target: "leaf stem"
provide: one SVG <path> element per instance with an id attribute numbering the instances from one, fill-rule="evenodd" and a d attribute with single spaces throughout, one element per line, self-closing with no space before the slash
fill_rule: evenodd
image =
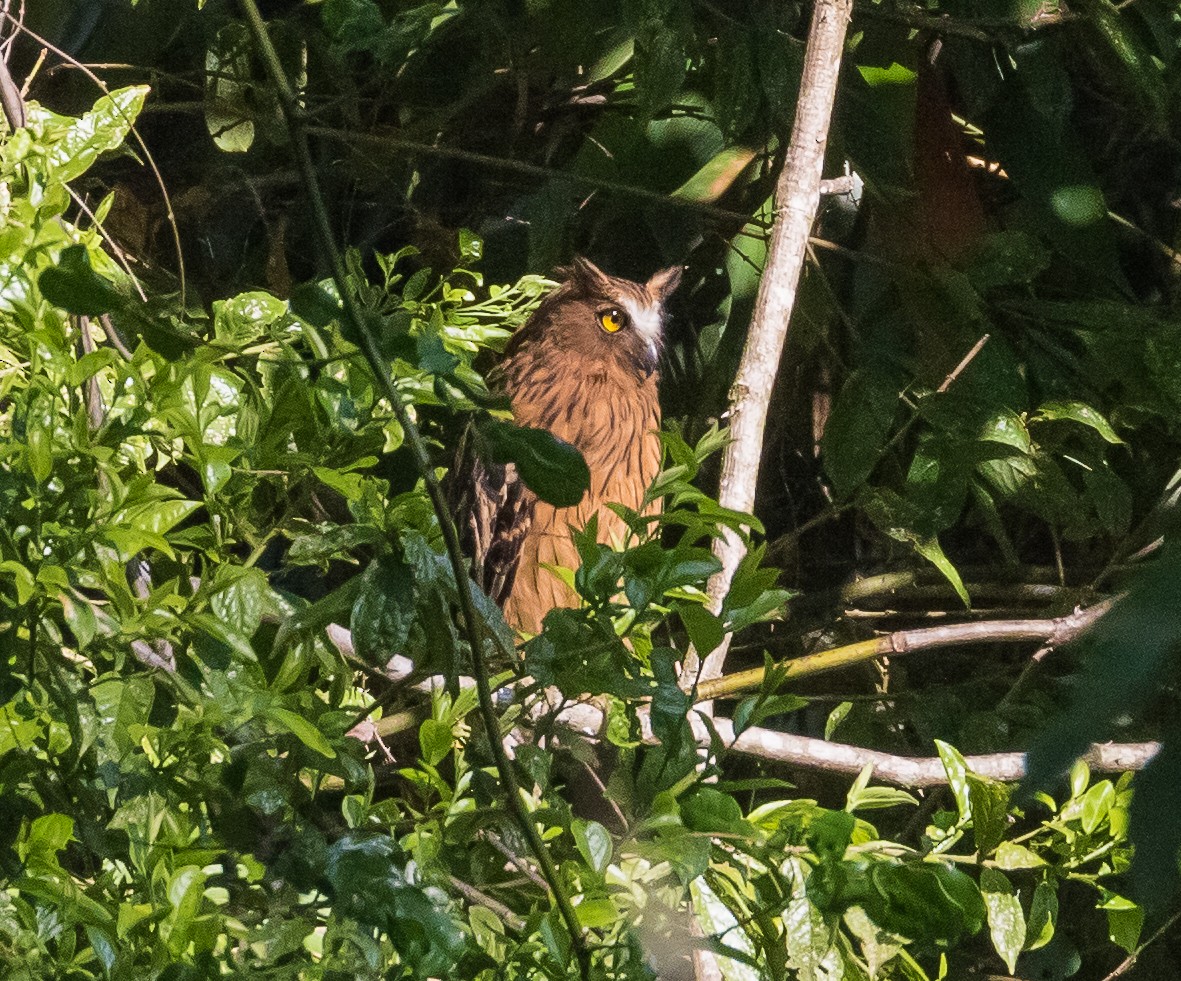
<path id="1" fill-rule="evenodd" d="M 394 383 L 389 366 L 348 285 L 344 263 L 334 239 L 309 148 L 303 111 L 291 88 L 255 1 L 240 0 L 260 54 L 273 83 L 292 139 L 292 145 L 312 211 L 314 228 L 342 303 L 344 315 L 362 342 L 363 351 L 399 422 L 438 519 L 456 582 L 464 632 L 471 648 L 473 670 L 482 717 L 493 757 L 509 806 L 533 853 L 571 937 L 584 981 L 590 977 L 590 953 L 572 903 L 559 878 L 557 870 L 521 798 L 518 783 L 500 737 L 499 720 L 494 707 L 488 671 L 484 659 L 484 638 L 489 638 L 511 659 L 495 634 L 476 611 L 471 582 L 455 526 L 423 440 Z"/>

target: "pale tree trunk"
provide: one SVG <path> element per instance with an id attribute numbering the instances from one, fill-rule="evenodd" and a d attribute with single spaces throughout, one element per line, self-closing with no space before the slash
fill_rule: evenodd
<path id="1" fill-rule="evenodd" d="M 775 215 L 767 257 L 745 346 L 730 397 L 729 421 L 731 441 L 724 452 L 718 500 L 724 507 L 753 512 L 768 407 L 788 329 L 812 226 L 819 207 L 825 153 L 846 31 L 851 16 L 852 0 L 816 0 L 806 48 L 801 86 L 790 143 L 775 193 Z M 709 582 L 708 593 L 712 610 L 717 610 L 747 549 L 737 535 L 728 531 L 713 547 L 723 567 Z M 721 676 L 730 636 L 702 662 L 694 650 L 687 654 L 681 676 L 682 687 Z M 711 711 L 711 705 L 698 705 L 699 710 Z"/>

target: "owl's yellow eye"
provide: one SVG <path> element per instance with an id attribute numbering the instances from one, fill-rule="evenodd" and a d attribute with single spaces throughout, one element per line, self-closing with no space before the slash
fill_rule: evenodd
<path id="1" fill-rule="evenodd" d="M 617 308 L 610 308 L 600 312 L 598 316 L 600 324 L 604 330 L 610 333 L 614 333 L 618 331 L 626 325 L 628 319 L 627 314 Z"/>

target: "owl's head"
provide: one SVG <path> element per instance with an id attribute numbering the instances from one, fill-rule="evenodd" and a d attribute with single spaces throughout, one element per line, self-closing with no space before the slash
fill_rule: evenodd
<path id="1" fill-rule="evenodd" d="M 644 379 L 656 370 L 661 350 L 665 302 L 680 282 L 682 269 L 676 266 L 659 271 L 644 284 L 609 276 L 588 260 L 578 256 L 570 266 L 556 272 L 565 281 L 546 298 L 530 320 L 512 340 L 506 354 L 526 344 L 576 356 L 589 366 L 596 361 L 615 363 L 635 370 Z"/>

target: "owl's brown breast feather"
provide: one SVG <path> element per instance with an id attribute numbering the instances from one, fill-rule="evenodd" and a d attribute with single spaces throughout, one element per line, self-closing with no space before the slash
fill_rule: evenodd
<path id="1" fill-rule="evenodd" d="M 578 506 L 558 509 L 536 497 L 521 481 L 514 468 L 478 463 L 473 474 L 474 499 L 470 519 L 482 585 L 503 608 L 507 621 L 523 632 L 536 634 L 546 613 L 554 607 L 577 605 L 577 596 L 547 566 L 577 567 L 579 557 L 569 534 L 598 514 L 600 542 L 619 542 L 628 530 L 622 520 L 604 505 L 612 501 L 639 510 L 646 489 L 660 466 L 658 378 L 651 356 L 653 339 L 627 327 L 609 332 L 599 326 L 603 310 L 631 309 L 659 319 L 664 301 L 679 281 L 679 269 L 664 270 L 644 285 L 607 276 L 585 260 L 577 260 L 569 280 L 550 295 L 507 346 L 505 359 L 489 380 L 510 396 L 515 423 L 544 429 L 581 450 L 590 471 L 590 488 Z"/>

